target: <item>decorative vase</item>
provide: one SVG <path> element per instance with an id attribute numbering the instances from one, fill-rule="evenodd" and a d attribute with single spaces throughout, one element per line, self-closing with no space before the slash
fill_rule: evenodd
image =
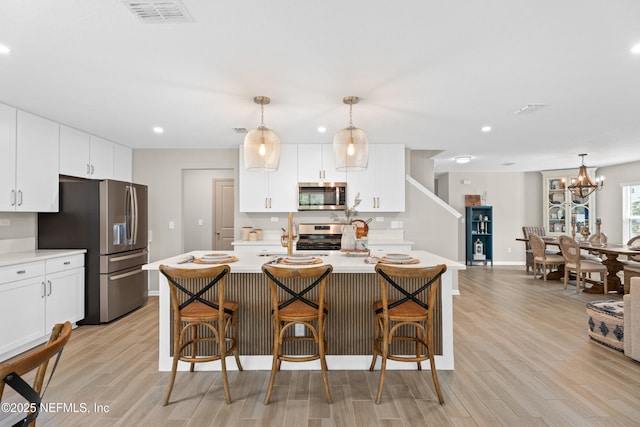
<path id="1" fill-rule="evenodd" d="M 355 250 L 356 242 L 356 226 L 351 224 L 344 224 L 342 226 L 341 249 L 344 250 Z"/>

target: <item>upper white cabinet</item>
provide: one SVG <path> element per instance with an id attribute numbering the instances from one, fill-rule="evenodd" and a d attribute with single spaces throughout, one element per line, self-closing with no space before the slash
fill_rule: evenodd
<path id="1" fill-rule="evenodd" d="M 346 182 L 346 173 L 337 171 L 335 167 L 335 162 L 332 144 L 298 144 L 298 182 Z"/>
<path id="2" fill-rule="evenodd" d="M 274 172 L 268 172 L 247 170 L 244 165 L 243 146 L 240 147 L 239 156 L 239 212 L 288 212 L 297 211 L 297 146 L 293 144 L 282 144 L 280 150 L 280 156 L 279 169 Z"/>
<path id="3" fill-rule="evenodd" d="M 132 173 L 132 150 L 128 147 L 113 143 L 107 140 L 61 124 L 60 129 L 60 174 L 65 175 L 93 179 L 114 179 L 124 181 L 131 181 Z"/>
<path id="4" fill-rule="evenodd" d="M 58 208 L 58 167 L 59 137 L 59 125 L 49 120 L 9 107 L 0 105 L 0 148 L 2 152 L 0 163 L 2 169 L 0 187 L 0 211 L 39 212 L 56 212 Z"/>
<path id="5" fill-rule="evenodd" d="M 87 133 L 61 124 L 60 129 L 60 152 L 59 156 L 60 166 L 60 174 L 64 175 L 87 178 L 91 177 L 90 145 L 91 135 Z"/>
<path id="6" fill-rule="evenodd" d="M 361 202 L 357 210 L 363 212 L 405 212 L 405 156 L 403 144 L 369 144 L 369 160 L 367 170 L 355 172 L 347 172 L 348 207 L 353 206 L 356 196 L 360 194 Z"/>
<path id="7" fill-rule="evenodd" d="M 128 182 L 132 181 L 132 150 L 130 147 L 126 147 L 119 144 L 114 144 L 113 178 L 113 179 Z"/>

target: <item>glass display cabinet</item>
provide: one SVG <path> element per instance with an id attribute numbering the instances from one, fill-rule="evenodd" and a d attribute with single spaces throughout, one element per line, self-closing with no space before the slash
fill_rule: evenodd
<path id="1" fill-rule="evenodd" d="M 552 235 L 565 234 L 580 238 L 584 227 L 588 227 L 589 234 L 593 234 L 595 230 L 595 192 L 584 198 L 570 192 L 568 186 L 578 174 L 578 169 L 542 172 L 543 180 L 542 184 L 543 194 L 543 224 L 547 234 Z M 588 170 L 590 176 L 595 176 L 595 168 Z"/>

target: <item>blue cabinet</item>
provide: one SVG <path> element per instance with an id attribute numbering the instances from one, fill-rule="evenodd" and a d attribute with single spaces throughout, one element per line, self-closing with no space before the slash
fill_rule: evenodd
<path id="1" fill-rule="evenodd" d="M 481 263 L 486 265 L 489 261 L 493 267 L 493 215 L 491 206 L 468 206 L 466 209 L 466 265 L 472 265 L 475 263 Z"/>

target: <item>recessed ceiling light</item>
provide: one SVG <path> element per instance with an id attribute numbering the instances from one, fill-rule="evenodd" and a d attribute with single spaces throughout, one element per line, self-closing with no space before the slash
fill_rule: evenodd
<path id="1" fill-rule="evenodd" d="M 470 156 L 456 156 L 458 157 L 454 157 L 454 161 L 459 164 L 463 164 L 468 163 L 470 162 L 471 158 Z"/>
<path id="2" fill-rule="evenodd" d="M 491 131 L 492 129 L 492 127 L 490 126 L 484 126 L 481 128 L 482 132 L 485 132 L 486 133 Z"/>
<path id="3" fill-rule="evenodd" d="M 325 133 L 326 131 L 326 127 L 324 126 L 318 126 L 317 131 L 320 133 Z"/>
<path id="4" fill-rule="evenodd" d="M 0 54 L 7 54 L 11 53 L 11 49 L 8 47 L 4 45 L 0 45 Z"/>
<path id="5" fill-rule="evenodd" d="M 631 53 L 636 54 L 640 54 L 640 43 L 639 43 L 635 45 L 630 49 L 630 51 Z"/>
<path id="6" fill-rule="evenodd" d="M 154 127 L 153 130 L 156 134 L 162 134 L 164 131 L 165 130 L 161 127 Z"/>

